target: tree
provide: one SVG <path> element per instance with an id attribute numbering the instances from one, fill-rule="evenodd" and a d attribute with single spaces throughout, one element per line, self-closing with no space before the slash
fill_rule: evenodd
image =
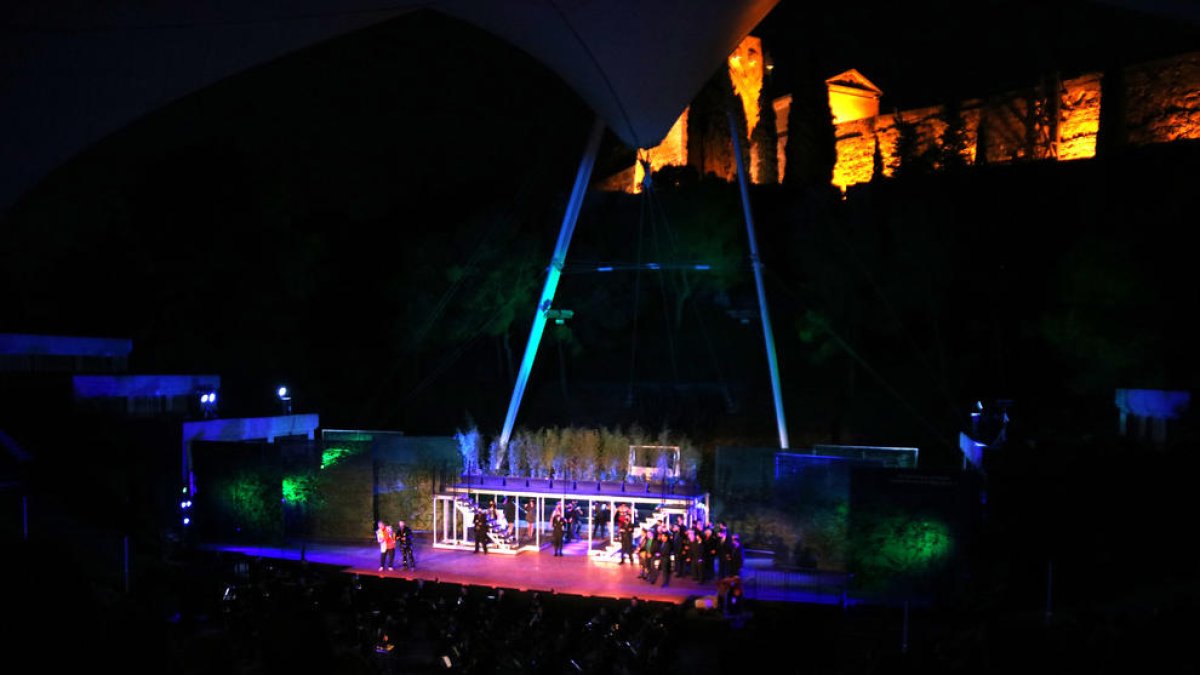
<path id="1" fill-rule="evenodd" d="M 746 122 L 740 101 L 735 95 L 728 68 L 721 67 L 699 92 L 689 108 L 688 123 L 688 163 L 694 167 L 702 178 L 711 175 L 726 181 L 735 180 L 736 166 L 730 134 L 729 115 L 733 115 L 741 139 L 747 138 Z M 749 144 L 742 142 L 741 146 L 745 165 L 749 166 Z"/>
<path id="2" fill-rule="evenodd" d="M 800 71 L 804 74 L 793 81 L 792 97 L 787 126 L 787 142 L 784 152 L 786 159 L 783 178 L 784 186 L 827 188 L 832 179 L 834 167 L 837 161 L 836 135 L 829 103 L 828 87 L 823 80 L 811 74 L 816 71 L 806 68 Z"/>
<path id="3" fill-rule="evenodd" d="M 958 101 L 955 99 L 943 106 L 939 114 L 945 126 L 939 143 L 938 164 L 943 170 L 954 171 L 967 167 L 970 148 L 962 109 Z"/>
<path id="4" fill-rule="evenodd" d="M 778 153 L 776 127 L 776 116 L 770 92 L 771 88 L 765 83 L 760 90 L 759 105 L 760 112 L 757 124 L 751 132 L 750 143 L 752 160 L 758 184 L 771 185 L 779 183 L 778 166 Z"/>
<path id="5" fill-rule="evenodd" d="M 895 126 L 898 134 L 895 149 L 893 176 L 898 178 L 918 174 L 929 173 L 932 169 L 932 163 L 929 156 L 921 150 L 920 143 L 919 130 L 916 123 L 905 120 L 898 110 L 895 114 Z"/>

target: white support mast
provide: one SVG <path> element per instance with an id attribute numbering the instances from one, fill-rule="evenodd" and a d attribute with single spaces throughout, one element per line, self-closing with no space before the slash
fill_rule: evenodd
<path id="1" fill-rule="evenodd" d="M 499 442 L 501 452 L 505 449 L 512 433 L 516 417 L 545 327 L 548 312 L 551 308 L 568 249 L 592 172 L 605 126 L 598 115 L 593 125 L 585 151 L 579 167 L 572 192 L 565 212 L 556 246 L 547 273 L 543 291 L 537 305 L 533 322 Z"/>

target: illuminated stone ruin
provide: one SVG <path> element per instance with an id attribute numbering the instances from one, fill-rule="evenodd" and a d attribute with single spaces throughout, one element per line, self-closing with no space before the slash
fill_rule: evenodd
<path id="1" fill-rule="evenodd" d="M 843 190 L 874 178 L 876 147 L 880 155 L 883 177 L 892 177 L 902 160 L 897 151 L 903 126 L 910 127 L 915 137 L 915 156 L 926 156 L 930 170 L 945 169 L 946 154 L 952 151 L 947 132 L 951 115 L 958 115 L 958 163 L 967 166 L 982 163 L 998 164 L 1030 160 L 1070 161 L 1096 157 L 1102 103 L 1120 108 L 1112 118 L 1124 121 L 1114 134 L 1117 144 L 1137 146 L 1200 138 L 1200 51 L 1166 59 L 1125 67 L 1109 79 L 1120 87 L 1106 98 L 1102 96 L 1105 74 L 1095 71 L 1068 78 L 1046 78 L 1024 89 L 965 100 L 952 107 L 938 105 L 880 114 L 883 91 L 858 71 L 852 69 L 827 79 L 831 121 L 834 125 L 837 158 L 831 183 Z M 759 101 L 768 67 L 760 38 L 748 36 L 728 59 L 730 80 L 745 112 L 748 133 L 756 126 L 761 114 Z M 668 166 L 686 166 L 692 158 L 688 157 L 689 110 L 685 110 L 662 142 L 653 148 L 639 150 L 637 155 L 655 171 Z M 777 181 L 785 174 L 790 94 L 773 99 Z M 641 163 L 607 180 L 601 189 L 639 192 L 644 178 Z M 751 182 L 761 183 L 763 148 L 751 142 Z M 714 173 L 730 181 L 735 176 L 732 165 Z"/>

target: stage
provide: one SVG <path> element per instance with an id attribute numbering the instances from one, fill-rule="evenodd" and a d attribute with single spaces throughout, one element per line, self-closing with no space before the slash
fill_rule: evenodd
<path id="1" fill-rule="evenodd" d="M 303 546 L 303 558 L 309 562 L 340 567 L 347 573 L 399 579 L 415 579 L 467 585 L 619 599 L 636 597 L 648 601 L 680 603 L 718 594 L 716 582 L 699 583 L 687 578 L 672 577 L 669 586 L 663 587 L 661 578 L 654 586 L 638 578 L 639 567 L 631 564 L 617 565 L 592 562 L 585 553 L 586 541 L 576 541 L 564 545 L 564 557 L 554 557 L 548 544 L 541 551 L 510 555 L 486 554 L 433 548 L 427 537 L 419 538 L 414 553 L 417 571 L 401 570 L 402 556 L 397 552 L 395 571 L 378 572 L 379 552 L 376 542 L 366 541 L 360 546 L 311 543 Z M 856 604 L 846 591 L 844 574 L 824 571 L 784 571 L 764 568 L 763 562 L 750 559 L 741 576 L 745 596 L 748 600 L 836 605 Z M 301 559 L 302 546 L 264 547 L 218 544 L 205 544 L 200 548 L 274 559 L 297 561 Z"/>

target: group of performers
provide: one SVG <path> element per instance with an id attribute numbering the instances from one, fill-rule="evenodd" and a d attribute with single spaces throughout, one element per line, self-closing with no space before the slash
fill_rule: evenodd
<path id="1" fill-rule="evenodd" d="M 384 571 L 385 567 L 389 571 L 394 571 L 394 560 L 397 546 L 402 550 L 402 562 L 404 570 L 416 570 L 413 550 L 413 532 L 404 520 L 400 520 L 394 528 L 384 521 L 380 519 L 377 523 L 376 537 L 380 547 L 380 560 L 379 571 Z"/>
<path id="2" fill-rule="evenodd" d="M 668 586 L 672 574 L 681 577 L 690 576 L 694 581 L 702 583 L 739 576 L 744 562 L 744 552 L 739 535 L 730 532 L 725 524 L 698 520 L 691 526 L 684 525 L 682 516 L 673 524 L 669 516 L 639 528 L 635 523 L 635 512 L 622 502 L 617 508 L 612 521 L 620 540 L 620 566 L 627 562 L 640 568 L 639 577 L 653 584 L 661 577 L 663 586 Z M 561 557 L 564 542 L 577 535 L 578 519 L 570 516 L 579 511 L 569 502 L 556 507 L 550 519 L 554 557 Z M 606 530 L 609 519 L 607 509 L 602 509 L 594 528 Z"/>
<path id="3" fill-rule="evenodd" d="M 705 583 L 716 579 L 725 579 L 739 576 L 744 562 L 744 552 L 739 535 L 730 533 L 725 523 L 702 522 L 698 520 L 690 527 L 680 522 L 671 523 L 669 517 L 642 528 L 635 545 L 636 528 L 631 517 L 618 509 L 617 519 L 621 543 L 621 566 L 627 561 L 640 567 L 638 577 L 654 585 L 661 576 L 663 587 L 669 586 L 672 573 L 678 578 L 690 577 L 694 582 Z"/>

